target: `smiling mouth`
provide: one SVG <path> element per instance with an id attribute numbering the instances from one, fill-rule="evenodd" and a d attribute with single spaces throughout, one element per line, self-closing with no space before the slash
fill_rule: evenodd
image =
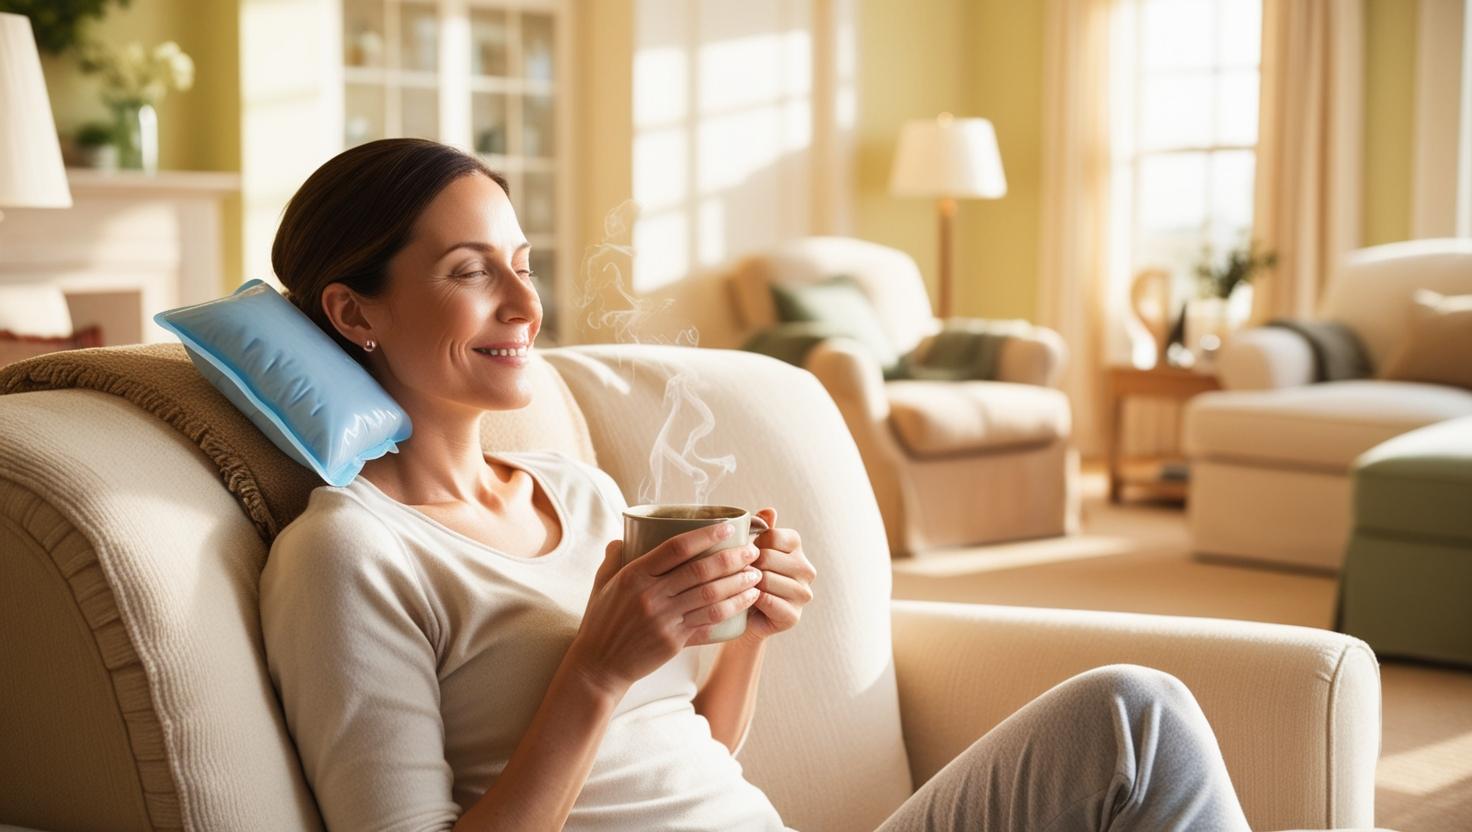
<path id="1" fill-rule="evenodd" d="M 483 355 L 499 357 L 525 357 L 528 353 L 528 347 L 511 348 L 492 349 L 484 348 L 473 348 L 474 351 Z"/>

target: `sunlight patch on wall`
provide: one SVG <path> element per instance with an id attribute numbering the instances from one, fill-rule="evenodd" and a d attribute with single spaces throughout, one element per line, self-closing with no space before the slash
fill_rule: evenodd
<path id="1" fill-rule="evenodd" d="M 813 91 L 812 0 L 741 2 L 734 0 L 637 0 L 635 31 L 633 192 L 642 209 L 632 239 L 641 256 L 634 261 L 633 287 L 636 292 L 649 292 L 732 255 L 810 232 L 812 195 Z"/>

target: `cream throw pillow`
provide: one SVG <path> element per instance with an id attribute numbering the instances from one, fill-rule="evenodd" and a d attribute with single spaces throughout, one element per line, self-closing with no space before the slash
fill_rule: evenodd
<path id="1" fill-rule="evenodd" d="M 1436 383 L 1472 389 L 1472 295 L 1444 296 L 1428 289 L 1418 289 L 1413 296 L 1409 323 L 1399 345 L 1386 362 L 1380 376 L 1385 379 Z"/>

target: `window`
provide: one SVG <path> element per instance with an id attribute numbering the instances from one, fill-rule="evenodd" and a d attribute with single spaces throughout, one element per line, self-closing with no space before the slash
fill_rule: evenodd
<path id="1" fill-rule="evenodd" d="M 1113 99 L 1112 251 L 1111 290 L 1125 295 L 1133 275 L 1146 268 L 1163 268 L 1173 273 L 1174 310 L 1195 294 L 1194 267 L 1208 244 L 1216 256 L 1247 241 L 1251 233 L 1258 106 L 1261 16 L 1261 0 L 1124 0 L 1116 36 Z M 1246 288 L 1233 295 L 1232 307 L 1251 308 L 1250 292 Z M 1113 340 L 1117 351 L 1130 349 L 1122 327 Z M 1141 342 L 1134 347 L 1153 356 L 1151 344 Z"/>

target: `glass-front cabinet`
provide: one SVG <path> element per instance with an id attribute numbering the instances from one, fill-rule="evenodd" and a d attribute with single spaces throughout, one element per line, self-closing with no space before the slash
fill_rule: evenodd
<path id="1" fill-rule="evenodd" d="M 474 153 L 508 180 L 520 223 L 532 247 L 531 264 L 544 305 L 544 335 L 553 342 L 562 340 L 558 319 L 574 265 L 568 183 L 570 91 L 568 52 L 571 33 L 568 0 L 342 0 L 343 148 L 394 135 L 430 138 Z"/>

